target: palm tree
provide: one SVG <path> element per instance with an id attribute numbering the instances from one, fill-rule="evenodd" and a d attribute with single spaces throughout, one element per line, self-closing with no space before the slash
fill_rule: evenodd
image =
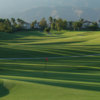
<path id="1" fill-rule="evenodd" d="M 51 17 L 49 17 L 49 22 L 52 23 L 53 22 L 53 18 Z"/>
<path id="2" fill-rule="evenodd" d="M 19 18 L 18 17 L 17 21 L 22 27 L 23 25 L 24 23 L 25 25 L 25 21 Z"/>
<path id="3" fill-rule="evenodd" d="M 16 19 L 15 18 L 11 18 L 11 21 L 14 27 L 16 27 L 17 23 L 16 24 Z"/>

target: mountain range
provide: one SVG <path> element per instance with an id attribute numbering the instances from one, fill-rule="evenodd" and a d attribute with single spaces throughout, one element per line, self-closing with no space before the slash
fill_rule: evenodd
<path id="1" fill-rule="evenodd" d="M 35 20 L 35 19 L 39 20 L 44 17 L 47 19 L 50 16 L 57 18 L 61 18 L 69 20 L 77 20 L 81 18 L 83 18 L 89 20 L 96 21 L 100 19 L 100 1 L 98 0 L 32 0 L 34 1 L 33 6 L 29 9 L 24 11 L 12 13 L 13 14 L 5 15 L 6 18 L 6 16 L 10 18 L 11 17 L 19 18 L 23 18 L 25 20 L 30 22 L 31 21 Z"/>
<path id="2" fill-rule="evenodd" d="M 27 11 L 19 13 L 12 14 L 11 17 L 20 18 L 22 18 L 27 21 L 39 20 L 44 17 L 47 19 L 50 17 L 48 16 L 51 16 L 55 18 L 61 18 L 74 21 L 75 20 L 79 20 L 77 19 L 83 18 L 87 20 L 96 21 L 100 19 L 100 9 L 86 8 L 88 7 L 83 8 L 85 7 L 81 8 L 83 7 L 65 7 L 67 6 L 63 7 L 60 6 L 56 7 L 43 7 L 33 8 Z"/>

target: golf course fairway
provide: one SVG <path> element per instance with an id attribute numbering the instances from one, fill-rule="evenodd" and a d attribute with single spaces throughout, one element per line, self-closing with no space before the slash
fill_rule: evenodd
<path id="1" fill-rule="evenodd" d="M 52 31 L 50 35 L 44 32 L 32 31 L 20 31 L 22 32 L 12 33 L 12 34 L 0 32 L 0 100 L 100 100 L 100 31 L 74 31 L 76 32 L 70 31 L 59 31 L 61 32 Z M 46 58 L 48 58 L 48 61 L 46 61 Z"/>

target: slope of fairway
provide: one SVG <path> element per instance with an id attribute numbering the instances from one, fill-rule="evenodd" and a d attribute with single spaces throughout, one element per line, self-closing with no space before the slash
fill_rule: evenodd
<path id="1" fill-rule="evenodd" d="M 67 85 L 69 84 L 73 84 L 73 83 L 73 81 L 68 81 L 68 82 L 49 80 L 50 81 L 46 80 L 33 80 L 33 84 L 31 81 L 30 83 L 24 82 L 14 81 L 10 81 L 6 80 L 5 83 L 6 84 L 8 85 L 8 83 L 15 85 L 10 89 L 9 90 L 9 94 L 4 94 L 7 95 L 0 99 L 1 100 L 34 100 L 32 99 L 39 100 L 55 100 L 55 97 L 58 100 L 64 100 L 68 99 L 73 100 L 85 100 L 83 99 L 88 100 L 94 100 L 94 98 L 98 98 L 98 100 L 100 99 L 99 94 L 100 96 L 100 93 L 95 91 L 91 91 L 85 90 L 85 87 L 82 91 L 82 89 L 73 88 L 73 86 L 69 88 L 65 87 L 66 83 Z M 86 83 L 82 82 L 78 84 L 82 84 L 81 85 L 77 85 L 77 83 L 78 82 L 74 83 L 77 86 L 75 87 L 80 87 L 82 85 L 86 86 L 87 87 L 88 87 Z M 91 86 L 92 86 L 97 84 L 91 84 Z"/>
<path id="2" fill-rule="evenodd" d="M 99 42 L 100 33 L 98 32 L 72 32 L 62 31 L 61 34 L 56 32 L 54 32 L 51 34 L 44 33 L 38 32 L 33 32 L 29 31 L 31 32 L 21 32 L 12 34 L 4 33 L 0 33 L 1 37 L 0 44 L 0 57 L 3 58 L 11 57 L 12 58 L 16 58 L 39 57 L 53 57 L 66 56 L 79 55 L 94 54 L 98 54 L 100 53 Z M 8 36 L 8 40 L 7 38 Z"/>
<path id="3" fill-rule="evenodd" d="M 0 87 L 0 100 L 100 100 L 100 43 L 100 32 L 81 32 L 83 31 L 78 32 L 62 31 L 60 32 L 52 31 L 51 34 L 43 33 L 44 32 L 25 31 L 27 32 L 20 32 L 12 34 L 4 33 L 0 33 Z M 45 57 L 50 57 L 47 62 L 46 63 Z M 10 58 L 18 58 L 16 59 L 8 59 Z M 19 58 L 27 58 L 25 59 L 17 59 Z M 7 59 L 1 59 L 3 58 L 9 58 Z M 27 59 L 29 58 L 35 58 L 33 59 Z M 39 59 L 34 59 L 36 58 L 41 58 Z"/>

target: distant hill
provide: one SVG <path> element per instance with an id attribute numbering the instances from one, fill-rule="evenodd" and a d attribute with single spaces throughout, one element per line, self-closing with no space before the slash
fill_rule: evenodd
<path id="1" fill-rule="evenodd" d="M 9 1 L 6 1 L 7 5 L 8 3 L 9 5 L 8 6 L 6 5 L 8 7 L 4 7 L 0 6 L 1 7 L 0 10 L 0 17 L 6 18 L 11 17 L 19 18 L 18 17 L 25 19 L 27 21 L 32 21 L 36 19 L 40 20 L 42 17 L 49 18 L 47 17 L 52 16 L 57 18 L 59 17 L 64 18 L 68 20 L 76 20 L 80 18 L 80 17 L 86 19 L 90 20 L 94 20 L 96 21 L 100 19 L 100 0 L 20 0 L 20 3 L 19 0 L 13 1 L 15 0 L 10 0 L 14 3 L 9 3 Z M 5 1 L 4 3 L 5 5 Z M 27 10 L 28 9 L 30 10 Z"/>
<path id="2" fill-rule="evenodd" d="M 98 8 L 99 9 L 84 7 L 73 7 L 69 6 L 71 7 L 66 6 L 62 7 L 63 6 L 58 6 L 54 7 L 41 7 L 33 8 L 31 9 L 20 13 L 16 13 L 9 16 L 9 17 L 13 17 L 18 18 L 18 17 L 23 18 L 23 19 L 28 21 L 32 21 L 36 19 L 39 20 L 44 17 L 47 18 L 50 16 L 57 18 L 59 18 L 59 17 L 64 19 L 71 20 L 78 20 L 80 18 L 88 19 L 89 20 L 93 20 L 91 21 L 95 20 L 96 21 L 100 19 L 100 9 Z"/>

